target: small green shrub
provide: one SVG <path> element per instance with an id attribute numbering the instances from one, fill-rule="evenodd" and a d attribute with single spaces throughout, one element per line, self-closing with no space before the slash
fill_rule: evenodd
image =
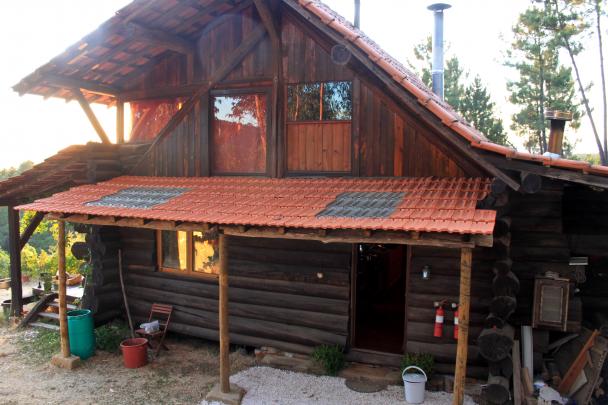
<path id="1" fill-rule="evenodd" d="M 325 371 L 328 375 L 335 376 L 344 366 L 344 355 L 342 349 L 339 345 L 322 345 L 316 347 L 313 352 L 312 355 L 313 360 L 323 367 Z"/>
<path id="2" fill-rule="evenodd" d="M 124 340 L 130 337 L 130 332 L 125 323 L 115 321 L 111 323 L 95 328 L 96 346 L 99 350 L 115 353 L 119 351 L 120 343 Z"/>
<path id="3" fill-rule="evenodd" d="M 434 371 L 434 359 L 433 355 L 425 353 L 408 353 L 403 356 L 401 363 L 401 371 L 410 366 L 416 366 L 422 369 L 426 374 L 429 379 L 432 375 Z M 411 369 L 412 373 L 418 372 L 416 369 Z"/>

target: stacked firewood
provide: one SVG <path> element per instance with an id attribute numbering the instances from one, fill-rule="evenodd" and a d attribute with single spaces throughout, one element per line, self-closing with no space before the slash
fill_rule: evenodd
<path id="1" fill-rule="evenodd" d="M 502 404 L 508 401 L 510 397 L 510 382 L 513 372 L 513 364 L 511 356 L 514 340 L 514 328 L 507 322 L 517 307 L 517 297 L 520 287 L 519 278 L 511 271 L 512 263 L 510 256 L 511 232 L 510 233 L 511 219 L 507 210 L 509 195 L 509 191 L 501 181 L 494 181 L 490 195 L 482 203 L 487 208 L 496 210 L 497 214 L 496 224 L 494 232 L 494 245 L 492 249 L 495 257 L 493 268 L 494 276 L 492 283 L 493 297 L 489 306 L 489 314 L 484 323 L 484 327 L 477 339 L 480 354 L 488 363 L 489 376 L 488 383 L 484 392 L 484 397 L 489 403 Z"/>
<path id="2" fill-rule="evenodd" d="M 92 310 L 96 325 L 103 324 L 122 314 L 122 300 L 118 269 L 118 250 L 120 243 L 120 237 L 119 230 L 115 227 L 104 227 L 92 226 L 86 236 L 86 242 L 89 247 L 91 256 L 90 263 L 92 269 L 90 279 L 86 285 L 83 300 L 83 307 Z"/>

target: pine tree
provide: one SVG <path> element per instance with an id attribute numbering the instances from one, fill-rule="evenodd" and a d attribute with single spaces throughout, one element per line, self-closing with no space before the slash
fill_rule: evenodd
<path id="1" fill-rule="evenodd" d="M 460 112 L 475 128 L 479 129 L 493 142 L 504 145 L 509 144 L 506 132 L 505 133 L 502 121 L 494 116 L 495 103 L 491 101 L 490 95 L 486 88 L 484 87 L 480 77 L 476 76 L 472 83 L 465 89 L 465 93 L 460 105 Z"/>
<path id="2" fill-rule="evenodd" d="M 506 65 L 515 68 L 519 74 L 519 80 L 507 82 L 507 87 L 510 93 L 509 101 L 519 107 L 519 111 L 514 114 L 512 128 L 519 135 L 525 138 L 525 146 L 529 151 L 543 153 L 547 150 L 548 121 L 544 118 L 546 109 L 554 109 L 572 111 L 574 118 L 570 126 L 577 128 L 580 124 L 580 108 L 574 97 L 574 86 L 571 69 L 563 66 L 559 61 L 558 43 L 548 30 L 547 25 L 548 9 L 533 6 L 520 15 L 517 23 L 513 29 L 515 38 L 511 48 L 507 52 L 508 59 Z M 571 144 L 565 144 L 565 151 L 571 149 Z"/>
<path id="3" fill-rule="evenodd" d="M 449 104 L 466 120 L 493 142 L 505 145 L 510 144 L 501 119 L 496 116 L 495 109 L 495 103 L 491 101 L 491 97 L 488 90 L 483 84 L 480 77 L 476 76 L 471 84 L 465 85 L 469 74 L 465 71 L 456 55 L 447 59 L 444 75 L 444 99 Z M 426 41 L 418 45 L 414 49 L 415 58 L 422 67 L 419 71 L 419 76 L 427 86 L 432 87 L 431 63 L 432 51 L 432 40 L 429 36 Z M 414 63 L 409 65 L 416 70 Z"/>

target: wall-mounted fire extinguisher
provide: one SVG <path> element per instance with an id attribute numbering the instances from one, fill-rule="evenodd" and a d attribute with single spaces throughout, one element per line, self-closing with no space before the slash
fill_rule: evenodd
<path id="1" fill-rule="evenodd" d="M 444 306 L 445 301 L 440 301 L 442 302 L 434 302 L 434 305 L 436 309 L 435 316 L 434 337 L 442 337 L 443 333 L 444 313 L 443 304 Z"/>
<path id="2" fill-rule="evenodd" d="M 453 330 L 454 330 L 453 334 L 453 338 L 456 340 L 458 340 L 458 328 L 459 330 L 458 323 L 459 322 L 458 315 L 458 304 L 456 303 L 452 303 L 452 307 L 454 311 L 454 326 Z"/>

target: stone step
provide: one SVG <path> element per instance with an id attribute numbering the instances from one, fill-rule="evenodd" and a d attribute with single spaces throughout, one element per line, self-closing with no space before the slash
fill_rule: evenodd
<path id="1" fill-rule="evenodd" d="M 49 312 L 42 312 L 37 315 L 40 317 L 59 321 L 59 316 L 57 313 Z"/>
<path id="2" fill-rule="evenodd" d="M 40 322 L 33 322 L 29 324 L 29 325 L 33 327 L 44 328 L 56 331 L 59 331 L 60 329 L 61 328 L 57 325 L 48 323 Z"/>

